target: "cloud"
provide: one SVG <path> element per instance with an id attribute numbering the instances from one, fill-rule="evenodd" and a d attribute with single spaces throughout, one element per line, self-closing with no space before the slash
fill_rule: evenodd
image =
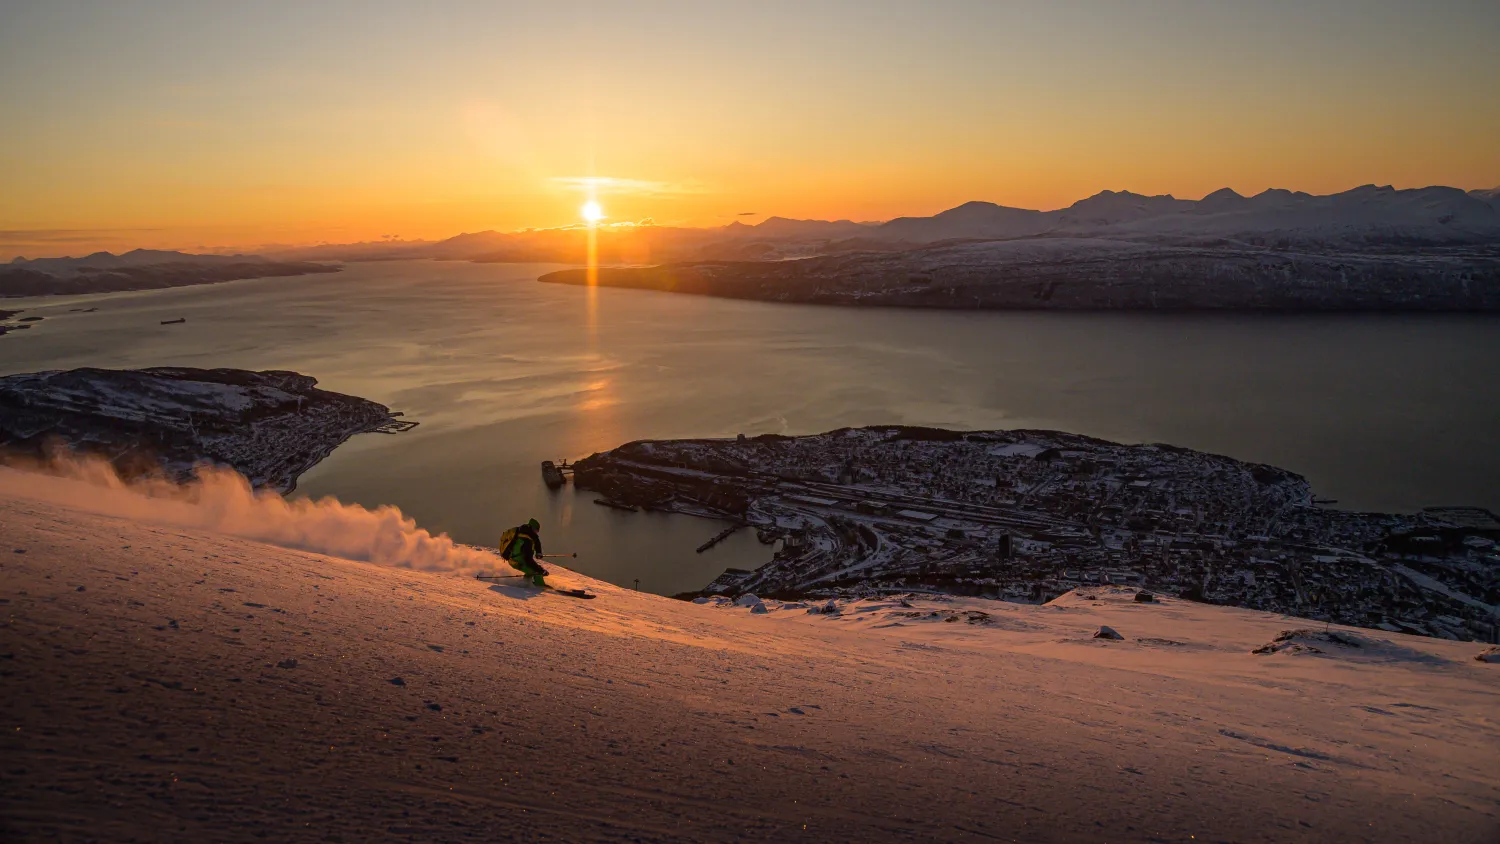
<path id="1" fill-rule="evenodd" d="M 0 243 L 69 243 L 90 242 L 110 238 L 121 238 L 143 233 L 155 233 L 163 230 L 156 228 L 123 228 L 119 229 L 32 229 L 0 230 Z"/>
<path id="2" fill-rule="evenodd" d="M 700 185 L 680 184 L 658 181 L 609 177 L 553 177 L 551 182 L 566 190 L 579 192 L 594 196 L 630 194 L 653 196 L 665 196 L 701 193 L 705 192 Z"/>

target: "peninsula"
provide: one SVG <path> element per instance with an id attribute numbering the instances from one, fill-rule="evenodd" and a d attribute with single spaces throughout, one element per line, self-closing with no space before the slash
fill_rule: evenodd
<path id="1" fill-rule="evenodd" d="M 778 261 L 712 261 L 596 270 L 599 285 L 794 303 L 965 309 L 1217 311 L 1459 311 L 1500 312 L 1500 251 L 1398 255 L 1328 254 L 1231 246 L 1186 246 L 1094 238 L 1040 237 L 999 241 L 961 241 L 901 251 L 875 251 Z M 590 273 L 580 268 L 544 274 L 540 282 L 587 285 Z"/>
<path id="2" fill-rule="evenodd" d="M 1494 641 L 1500 621 L 1500 520 L 1484 509 L 1451 507 L 1404 515 L 1346 512 L 1320 506 L 1305 478 L 1283 469 L 1161 444 L 1123 445 L 1073 434 L 1031 430 L 967 432 L 890 426 L 839 430 L 812 436 L 634 442 L 575 463 L 576 484 L 624 504 L 731 520 L 759 533 L 771 560 L 754 571 L 727 571 L 701 594 L 805 599 L 931 592 L 1042 603 L 1084 585 L 1112 585 L 1370 628 L 1453 639 Z"/>
<path id="3" fill-rule="evenodd" d="M 187 479 L 196 465 L 207 463 L 229 466 L 245 476 L 252 485 L 289 493 L 299 477 L 355 433 L 403 431 L 415 426 L 376 402 L 316 388 L 317 379 L 293 372 L 161 367 L 136 370 L 77 369 L 0 377 L 0 461 L 45 457 L 59 446 L 76 453 L 104 456 L 125 476 L 161 471 L 176 479 Z"/>
<path id="4" fill-rule="evenodd" d="M 11 320 L 22 312 L 18 310 L 8 310 L 0 309 L 0 336 L 12 331 L 19 330 L 23 330 L 29 327 L 29 324 L 12 323 Z"/>

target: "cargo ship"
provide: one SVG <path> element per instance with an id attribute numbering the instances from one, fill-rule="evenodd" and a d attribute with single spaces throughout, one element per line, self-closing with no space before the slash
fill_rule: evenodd
<path id="1" fill-rule="evenodd" d="M 556 489 L 564 485 L 566 481 L 565 477 L 562 471 L 553 461 L 547 460 L 541 462 L 541 471 L 544 482 L 549 488 Z"/>

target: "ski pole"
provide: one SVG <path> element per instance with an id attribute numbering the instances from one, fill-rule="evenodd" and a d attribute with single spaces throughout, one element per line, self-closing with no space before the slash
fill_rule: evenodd
<path id="1" fill-rule="evenodd" d="M 575 552 L 571 553 L 547 554 L 538 555 L 539 557 L 546 558 L 575 558 L 579 555 Z"/>

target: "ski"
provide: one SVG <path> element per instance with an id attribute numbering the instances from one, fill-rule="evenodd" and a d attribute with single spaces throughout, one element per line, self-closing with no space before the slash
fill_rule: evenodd
<path id="1" fill-rule="evenodd" d="M 552 587 L 547 587 L 541 592 L 589 600 L 598 597 L 584 589 L 560 589 Z M 526 575 L 475 575 L 476 579 L 484 581 L 492 581 L 522 578 Z"/>

